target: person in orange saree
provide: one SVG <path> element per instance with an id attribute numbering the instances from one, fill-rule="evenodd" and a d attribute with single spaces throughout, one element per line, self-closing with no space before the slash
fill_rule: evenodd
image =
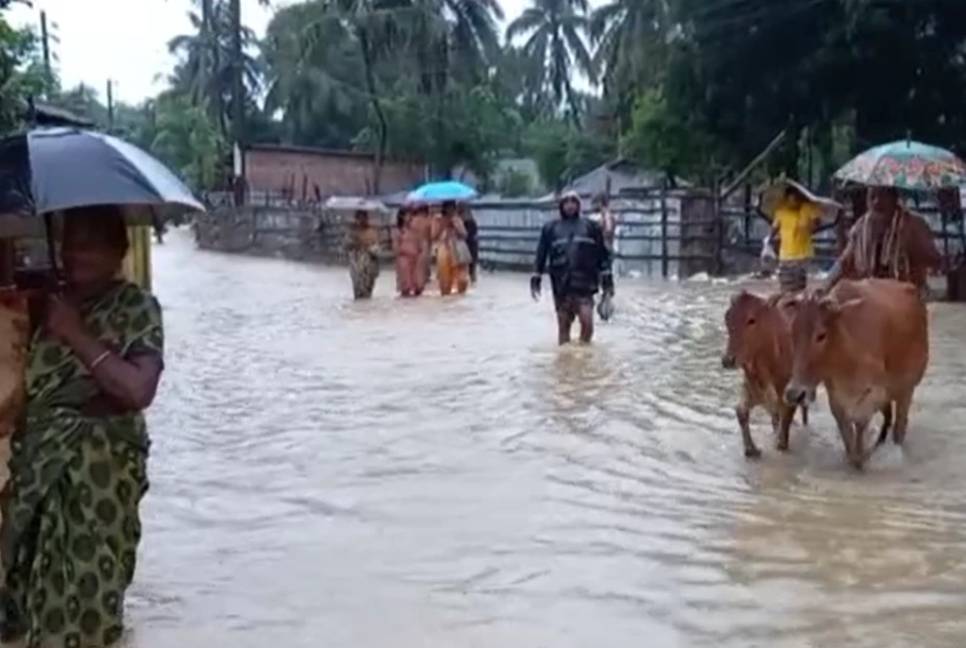
<path id="1" fill-rule="evenodd" d="M 433 239 L 436 246 L 436 267 L 441 295 L 446 296 L 451 294 L 454 289 L 460 294 L 465 294 L 468 289 L 470 281 L 469 268 L 472 263 L 472 255 L 466 242 L 467 232 L 463 221 L 454 202 L 443 203 L 441 216 L 435 223 Z"/>

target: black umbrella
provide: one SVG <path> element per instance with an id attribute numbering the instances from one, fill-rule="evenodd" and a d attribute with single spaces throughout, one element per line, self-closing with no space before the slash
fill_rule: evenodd
<path id="1" fill-rule="evenodd" d="M 46 220 L 52 263 L 56 269 L 52 240 L 51 215 L 72 208 L 99 205 L 122 205 L 130 224 L 148 224 L 168 210 L 204 211 L 204 207 L 178 178 L 160 162 L 139 148 L 120 139 L 98 132 L 67 128 L 34 130 L 0 140 L 0 214 L 43 215 Z"/>

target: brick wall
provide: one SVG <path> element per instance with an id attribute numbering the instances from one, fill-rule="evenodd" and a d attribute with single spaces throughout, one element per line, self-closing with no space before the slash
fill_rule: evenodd
<path id="1" fill-rule="evenodd" d="M 370 155 L 338 152 L 332 153 L 280 148 L 253 148 L 245 151 L 245 173 L 249 191 L 283 193 L 290 190 L 293 199 L 302 201 L 304 189 L 306 201 L 314 201 L 316 196 L 316 188 L 323 199 L 332 195 L 371 195 L 373 191 L 374 160 Z M 407 190 L 422 182 L 425 176 L 423 165 L 409 162 L 386 161 L 383 167 L 380 194 L 386 194 Z"/>

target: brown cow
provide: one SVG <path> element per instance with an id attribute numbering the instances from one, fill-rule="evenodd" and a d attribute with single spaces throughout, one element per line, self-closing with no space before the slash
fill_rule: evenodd
<path id="1" fill-rule="evenodd" d="M 778 297 L 767 300 L 743 291 L 733 297 L 725 318 L 728 335 L 727 349 L 722 358 L 722 365 L 727 369 L 742 368 L 743 376 L 740 400 L 735 410 L 742 435 L 746 457 L 757 458 L 761 454 L 751 437 L 749 422 L 751 410 L 760 405 L 771 414 L 774 431 L 778 434 L 777 449 L 787 452 L 789 445 L 789 429 L 798 403 L 792 406 L 785 403 L 782 396 L 791 375 L 792 354 L 789 323 L 776 303 Z M 803 424 L 807 425 L 808 418 L 807 405 L 801 404 Z"/>
<path id="2" fill-rule="evenodd" d="M 884 442 L 893 405 L 895 409 L 894 443 L 902 445 L 907 430 L 909 410 L 913 395 L 925 372 L 929 359 L 927 311 L 914 285 L 885 279 L 867 279 L 860 281 L 841 281 L 827 296 L 815 295 L 804 296 L 784 304 L 794 313 L 792 328 L 793 362 L 792 379 L 785 391 L 786 404 L 798 403 L 814 392 L 819 382 L 825 385 L 832 413 L 835 418 L 850 462 L 857 468 L 862 467 L 874 448 L 867 453 L 864 449 L 864 434 L 875 412 L 882 412 L 887 419 L 878 443 Z"/>

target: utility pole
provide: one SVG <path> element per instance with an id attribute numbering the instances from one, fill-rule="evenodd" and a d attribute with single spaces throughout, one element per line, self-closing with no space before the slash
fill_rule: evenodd
<path id="1" fill-rule="evenodd" d="M 244 82 L 243 78 L 244 70 L 242 34 L 241 7 L 241 0 L 231 0 L 230 6 L 232 25 L 232 59 L 231 63 L 232 77 L 232 115 L 234 139 L 238 145 L 242 147 L 245 130 L 244 125 Z"/>
<path id="2" fill-rule="evenodd" d="M 106 87 L 107 89 L 107 99 L 108 121 L 108 132 L 111 133 L 114 129 L 114 113 L 113 90 L 113 83 L 111 79 L 108 79 Z"/>
<path id="3" fill-rule="evenodd" d="M 50 89 L 53 85 L 53 78 L 51 66 L 51 60 L 49 42 L 49 36 L 46 12 L 41 10 L 40 14 L 42 47 L 44 67 L 46 78 L 46 83 L 47 87 L 45 91 L 45 96 L 49 97 L 49 93 Z"/>

